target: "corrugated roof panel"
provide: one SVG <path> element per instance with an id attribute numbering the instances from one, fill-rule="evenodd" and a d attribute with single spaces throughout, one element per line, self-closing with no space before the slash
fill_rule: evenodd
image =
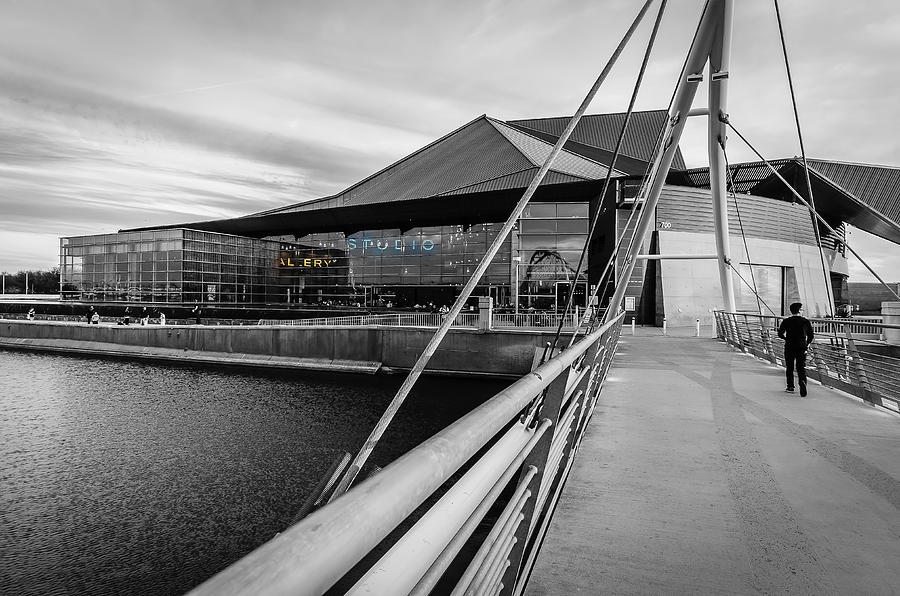
<path id="1" fill-rule="evenodd" d="M 814 159 L 807 159 L 808 163 L 811 169 L 828 178 L 862 202 L 870 206 L 895 222 L 900 224 L 900 169 L 892 167 L 847 163 Z"/>
<path id="2" fill-rule="evenodd" d="M 381 172 L 337 195 L 343 205 L 360 205 L 432 196 L 454 189 L 518 171 L 531 166 L 531 162 L 505 139 L 488 121 L 484 116 L 464 127 L 387 168 Z"/>
<path id="3" fill-rule="evenodd" d="M 891 167 L 808 159 L 817 210 L 824 216 L 842 221 L 896 243 L 900 243 L 900 169 Z M 730 169 L 737 191 L 757 195 L 775 197 L 792 202 L 795 198 L 763 162 L 731 164 Z M 774 160 L 770 162 L 788 182 L 801 193 L 805 187 L 802 159 L 795 158 Z M 705 188 L 709 187 L 709 168 L 699 168 L 677 173 L 683 183 Z"/>
<path id="4" fill-rule="evenodd" d="M 496 120 L 489 119 L 492 125 L 531 160 L 534 165 L 541 166 L 553 150 L 553 145 Z M 608 167 L 567 151 L 563 149 L 554 160 L 552 169 L 586 179 L 600 179 L 605 177 L 609 171 Z"/>
<path id="5" fill-rule="evenodd" d="M 659 133 L 665 124 L 668 117 L 666 110 L 633 112 L 629 124 L 622 146 L 622 154 L 647 162 L 652 159 Z M 625 113 L 584 115 L 570 137 L 573 141 L 608 150 L 613 150 L 625 119 Z M 563 132 L 571 117 L 564 117 L 510 120 L 509 124 L 516 124 L 558 136 Z M 672 165 L 676 169 L 685 169 L 684 161 L 679 148 Z"/>
<path id="6" fill-rule="evenodd" d="M 459 195 L 472 193 L 518 189 L 526 189 L 539 169 L 537 166 L 516 173 L 486 181 L 466 187 L 457 189 L 443 194 L 442 196 Z M 542 186 L 556 184 L 585 181 L 583 178 L 550 170 L 542 182 Z"/>
<path id="7" fill-rule="evenodd" d="M 732 183 L 736 192 L 748 193 L 753 194 L 754 188 L 763 182 L 769 181 L 775 176 L 768 167 L 762 161 L 761 162 L 747 163 L 730 164 L 730 174 L 729 189 Z M 693 186 L 704 188 L 710 188 L 710 178 L 709 167 L 686 170 L 678 174 Z M 789 170 L 793 168 L 794 164 L 793 160 L 787 159 L 769 161 L 783 176 L 790 180 Z"/>

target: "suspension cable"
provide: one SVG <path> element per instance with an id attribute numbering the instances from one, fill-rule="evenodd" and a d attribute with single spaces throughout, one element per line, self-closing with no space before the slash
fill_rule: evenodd
<path id="1" fill-rule="evenodd" d="M 606 175 L 598 203 L 602 204 L 606 196 L 612 176 L 628 127 L 654 45 L 668 0 L 662 0 L 653 27 L 633 89 L 623 122 Z M 576 287 L 595 231 L 602 211 L 598 208 L 595 213 L 576 268 L 574 279 L 569 292 L 563 314 L 558 323 L 557 329 L 550 347 L 550 354 L 555 350 L 560 337 L 565 319 L 572 306 Z M 575 321 L 573 333 L 573 340 L 579 326 L 579 322 Z"/>
<path id="2" fill-rule="evenodd" d="M 730 166 L 724 141 L 723 143 L 720 138 L 720 145 L 722 149 L 726 168 L 726 174 L 731 190 L 730 192 L 734 203 L 737 216 L 742 239 L 747 257 L 751 280 L 753 285 L 751 288 L 756 298 L 758 313 L 762 317 L 762 303 L 755 280 L 752 260 L 750 256 L 749 249 L 742 221 L 741 215 L 735 190 L 735 184 L 731 173 Z M 778 316 L 767 304 L 766 306 L 772 314 Z"/>
<path id="3" fill-rule="evenodd" d="M 833 294 L 829 269 L 826 264 L 818 223 L 816 219 L 817 215 L 803 138 L 790 65 L 788 57 L 784 32 L 778 0 L 774 0 L 774 4 L 788 83 L 789 87 L 794 117 L 801 153 L 807 191 L 809 195 L 810 207 L 813 217 L 813 226 L 826 286 L 826 295 L 831 298 L 827 307 L 827 312 L 833 313 L 834 306 Z"/>
<path id="4" fill-rule="evenodd" d="M 617 239 L 615 245 L 600 277 L 601 281 L 606 280 L 611 273 L 619 251 L 625 238 L 628 228 L 632 223 L 635 216 L 645 200 L 651 171 L 664 148 L 664 140 L 668 125 L 664 123 L 658 133 L 653 154 L 648 162 L 640 187 L 622 233 Z M 692 39 L 691 48 L 696 42 L 700 27 L 700 23 L 709 8 L 709 0 L 706 1 Z M 592 329 L 599 319 L 600 312 L 599 304 L 597 309 L 592 313 L 586 328 Z M 598 282 L 588 300 L 588 305 L 592 302 L 603 285 Z M 666 109 L 667 115 L 671 110 L 677 91 L 676 84 Z M 637 230 L 636 225 L 632 230 L 629 242 L 629 250 L 634 242 Z M 686 56 L 679 75 L 679 81 L 685 74 L 688 56 Z M 570 339 L 569 346 L 573 344 L 577 335 L 579 327 L 576 326 L 575 331 Z"/>
<path id="5" fill-rule="evenodd" d="M 837 231 L 820 215 L 813 209 L 809 203 L 781 174 L 770 162 L 763 157 L 760 153 L 740 132 L 728 118 L 722 119 L 741 139 L 788 189 L 829 231 L 837 236 Z M 898 300 L 900 300 L 900 295 L 878 275 L 866 261 L 847 243 L 843 244 L 889 292 Z"/>
<path id="6" fill-rule="evenodd" d="M 551 151 L 482 258 L 439 327 L 426 346 L 388 406 L 346 471 L 329 500 L 334 500 L 347 490 L 374 449 L 386 429 L 409 394 L 469 297 L 506 239 L 516 222 L 548 172 L 553 162 L 562 150 L 572 133 L 648 10 L 653 0 L 646 0 L 632 23 L 562 133 Z"/>

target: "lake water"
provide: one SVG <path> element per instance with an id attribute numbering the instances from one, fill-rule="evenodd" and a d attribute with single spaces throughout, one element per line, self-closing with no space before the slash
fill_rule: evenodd
<path id="1" fill-rule="evenodd" d="M 0 350 L 0 594 L 182 594 L 283 530 L 331 463 L 344 451 L 356 452 L 402 381 L 402 376 L 311 375 L 183 366 Z M 381 467 L 503 388 L 507 383 L 423 377 L 370 459 Z"/>

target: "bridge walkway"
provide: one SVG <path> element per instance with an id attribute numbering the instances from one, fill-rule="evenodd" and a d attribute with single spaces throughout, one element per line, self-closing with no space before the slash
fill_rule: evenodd
<path id="1" fill-rule="evenodd" d="M 715 339 L 688 337 L 692 329 L 662 337 L 659 329 L 640 329 L 634 338 L 625 327 L 617 354 L 525 593 L 532 596 L 552 594 L 900 594 L 900 417 L 812 381 L 808 398 L 784 393 L 783 370 L 741 353 Z"/>

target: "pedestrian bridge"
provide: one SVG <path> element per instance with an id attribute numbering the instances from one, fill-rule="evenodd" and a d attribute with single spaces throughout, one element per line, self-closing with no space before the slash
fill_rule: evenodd
<path id="1" fill-rule="evenodd" d="M 638 329 L 637 337 L 624 333 L 600 399 L 586 432 L 525 594 L 896 594 L 900 589 L 900 417 L 848 394 L 811 381 L 809 397 L 784 393 L 784 370 L 715 340 L 662 334 L 659 329 Z"/>
<path id="2" fill-rule="evenodd" d="M 785 393 L 783 370 L 777 366 L 780 341 L 771 333 L 778 320 L 719 312 L 717 331 L 728 343 L 683 330 L 627 329 L 621 338 L 623 315 L 592 331 L 469 414 L 329 503 L 333 481 L 324 483 L 318 509 L 268 543 L 197 588 L 194 594 L 589 594 L 704 593 L 890 594 L 900 592 L 896 563 L 900 558 L 900 419 L 896 410 L 897 358 L 859 350 L 848 322 L 818 320 L 832 335 L 813 348 L 809 398 Z"/>

